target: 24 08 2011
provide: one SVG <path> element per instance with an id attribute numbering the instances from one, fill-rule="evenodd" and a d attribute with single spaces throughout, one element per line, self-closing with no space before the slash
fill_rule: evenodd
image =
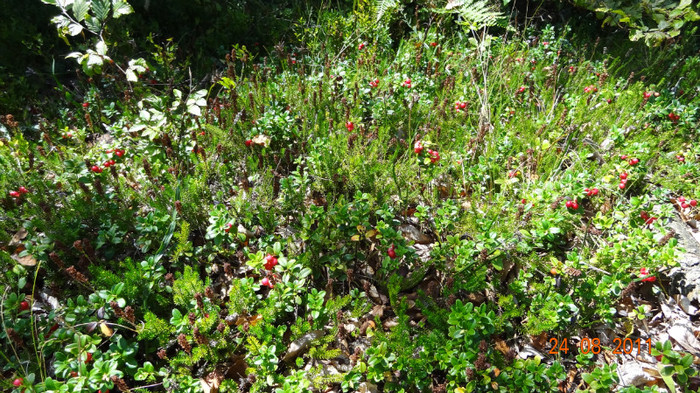
<path id="1" fill-rule="evenodd" d="M 651 355 L 651 339 L 646 340 L 627 338 L 613 338 L 612 354 L 631 354 L 636 352 L 637 355 L 643 352 L 643 343 L 646 343 L 646 351 Z M 579 342 L 577 346 L 579 352 L 583 354 L 591 353 L 596 354 L 600 353 L 602 349 L 599 338 L 592 338 L 584 337 Z M 549 339 L 549 343 L 553 345 L 549 352 L 551 354 L 557 354 L 562 352 L 568 355 L 569 347 L 568 338 L 558 339 L 553 337 Z"/>

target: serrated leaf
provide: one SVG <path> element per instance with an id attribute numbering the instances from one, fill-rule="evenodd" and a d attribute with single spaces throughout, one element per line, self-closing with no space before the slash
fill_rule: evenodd
<path id="1" fill-rule="evenodd" d="M 113 11 L 113 17 L 116 19 L 123 15 L 127 15 L 133 12 L 133 8 L 126 2 L 122 0 L 114 0 L 112 1 Z"/>
<path id="2" fill-rule="evenodd" d="M 79 24 L 74 23 L 70 23 L 65 30 L 66 31 L 68 35 L 73 36 L 79 35 L 83 30 L 83 26 Z"/>
<path id="3" fill-rule="evenodd" d="M 101 40 L 95 44 L 96 53 L 100 55 L 105 56 L 107 52 L 107 46 L 105 42 Z"/>
<path id="4" fill-rule="evenodd" d="M 94 13 L 96 18 L 101 21 L 104 21 L 109 15 L 110 8 L 110 4 L 109 0 L 93 0 L 92 9 Z"/>
<path id="5" fill-rule="evenodd" d="M 85 20 L 85 24 L 90 31 L 98 35 L 102 28 L 102 26 L 101 22 L 97 18 L 90 15 L 88 15 Z"/>
<path id="6" fill-rule="evenodd" d="M 76 20 L 80 22 L 85 19 L 87 15 L 90 8 L 90 3 L 86 0 L 75 0 L 72 6 L 72 11 Z"/>
<path id="7" fill-rule="evenodd" d="M 130 82 L 137 82 L 138 80 L 138 78 L 136 74 L 133 69 L 129 68 L 130 69 L 127 69 L 125 73 L 126 75 L 126 79 Z"/>

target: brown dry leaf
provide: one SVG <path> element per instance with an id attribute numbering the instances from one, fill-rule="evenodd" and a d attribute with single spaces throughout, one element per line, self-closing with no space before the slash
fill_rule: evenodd
<path id="1" fill-rule="evenodd" d="M 502 353 L 503 355 L 507 355 L 510 351 L 510 349 L 506 342 L 503 340 L 497 339 L 495 343 L 495 349 Z"/>
<path id="2" fill-rule="evenodd" d="M 20 264 L 24 266 L 35 266 L 37 263 L 36 259 L 30 254 L 28 254 L 25 256 L 20 256 L 17 254 L 15 254 L 11 257 Z"/>
<path id="3" fill-rule="evenodd" d="M 543 350 L 547 342 L 547 340 L 548 336 L 547 336 L 546 332 L 542 332 L 542 333 L 536 336 L 531 336 L 532 342 L 534 347 L 539 350 Z"/>
<path id="4" fill-rule="evenodd" d="M 258 314 L 248 320 L 250 326 L 254 326 L 258 323 L 263 319 L 262 315 Z"/>
<path id="5" fill-rule="evenodd" d="M 495 367 L 493 371 L 496 378 L 497 377 L 499 376 L 501 371 L 499 370 L 501 369 L 496 368 Z"/>
<path id="6" fill-rule="evenodd" d="M 375 305 L 370 313 L 370 314 L 377 317 L 382 318 L 382 317 L 384 313 L 384 306 L 382 305 Z"/>
<path id="7" fill-rule="evenodd" d="M 9 246 L 15 246 L 19 245 L 21 241 L 25 239 L 28 233 L 26 229 L 23 226 L 22 228 L 18 230 L 16 234 L 12 236 L 12 238 L 9 244 Z"/>
<path id="8" fill-rule="evenodd" d="M 208 374 L 205 378 L 201 378 L 200 381 L 201 386 L 204 393 L 219 393 L 219 387 L 225 376 L 219 366 L 214 371 Z"/>

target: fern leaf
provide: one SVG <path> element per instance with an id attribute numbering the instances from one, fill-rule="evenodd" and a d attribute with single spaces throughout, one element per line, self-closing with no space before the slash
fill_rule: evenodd
<path id="1" fill-rule="evenodd" d="M 461 20 L 460 23 L 474 29 L 496 25 L 503 16 L 500 12 L 496 10 L 496 6 L 490 3 L 486 0 L 448 0 L 445 8 L 436 10 L 437 13 L 450 13 L 459 15 Z"/>
<path id="2" fill-rule="evenodd" d="M 399 0 L 378 0 L 375 6 L 376 12 L 376 21 L 378 22 L 382 19 L 384 15 L 389 14 L 395 10 L 399 7 Z"/>

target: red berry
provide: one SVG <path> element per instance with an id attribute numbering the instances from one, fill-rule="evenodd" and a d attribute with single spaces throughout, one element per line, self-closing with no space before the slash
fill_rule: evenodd
<path id="1" fill-rule="evenodd" d="M 397 257 L 395 250 L 392 248 L 390 248 L 387 252 L 387 256 L 388 254 L 389 258 L 394 259 Z"/>
<path id="2" fill-rule="evenodd" d="M 689 202 L 690 206 L 695 207 L 696 207 L 698 203 L 697 204 L 697 200 L 692 200 Z"/>
<path id="3" fill-rule="evenodd" d="M 27 190 L 24 186 L 20 186 L 18 190 L 20 193 L 25 194 L 29 193 L 28 188 Z"/>
<path id="4" fill-rule="evenodd" d="M 10 190 L 9 195 L 14 198 L 18 198 L 20 197 L 20 193 L 17 191 L 11 191 Z"/>
<path id="5" fill-rule="evenodd" d="M 95 165 L 94 164 L 91 168 L 91 171 L 95 173 L 101 173 L 102 171 L 102 170 L 99 166 Z"/>
<path id="6" fill-rule="evenodd" d="M 78 373 L 74 371 L 73 370 L 70 374 L 72 378 L 73 377 L 74 378 L 78 376 Z"/>
<path id="7" fill-rule="evenodd" d="M 573 210 L 577 210 L 579 206 L 577 202 L 574 201 L 572 204 L 572 208 Z"/>
<path id="8" fill-rule="evenodd" d="M 628 175 L 626 172 L 624 172 L 619 175 L 620 179 L 627 179 Z"/>
<path id="9" fill-rule="evenodd" d="M 682 196 L 681 196 L 677 199 L 679 203 L 680 201 L 681 203 L 687 201 L 685 200 L 687 199 Z"/>
<path id="10" fill-rule="evenodd" d="M 85 363 L 87 363 L 92 362 L 93 358 L 93 357 L 92 353 L 87 352 L 89 353 L 86 354 L 86 358 Z"/>
<path id="11" fill-rule="evenodd" d="M 681 206 L 682 206 L 683 209 L 686 209 L 690 207 L 690 205 L 688 203 L 684 202 L 683 202 Z"/>
<path id="12" fill-rule="evenodd" d="M 261 281 L 261 285 L 266 286 L 270 288 L 274 288 L 274 286 L 267 277 L 264 277 Z"/>
<path id="13" fill-rule="evenodd" d="M 436 47 L 438 45 L 437 42 L 431 42 L 431 44 L 429 44 L 433 47 Z"/>
<path id="14" fill-rule="evenodd" d="M 16 387 L 18 387 L 22 385 L 23 383 L 23 379 L 21 378 L 17 378 L 13 381 L 13 385 Z"/>
<path id="15" fill-rule="evenodd" d="M 354 129 L 354 124 L 351 122 L 347 122 L 346 125 L 347 130 L 350 132 L 352 132 Z"/>
<path id="16" fill-rule="evenodd" d="M 85 102 L 82 104 L 83 108 L 87 108 L 89 107 L 89 103 L 87 102 Z"/>
<path id="17" fill-rule="evenodd" d="M 246 146 L 249 147 L 253 144 L 253 141 L 249 139 L 250 140 L 246 140 L 245 143 Z"/>
<path id="18" fill-rule="evenodd" d="M 629 157 L 626 155 L 621 155 L 620 158 L 621 160 L 625 160 Z"/>
<path id="19" fill-rule="evenodd" d="M 125 150 L 121 149 L 117 149 L 115 152 L 115 153 L 118 157 L 122 157 L 125 153 Z"/>
<path id="20" fill-rule="evenodd" d="M 227 223 L 225 226 L 225 232 L 228 233 L 229 233 L 232 226 L 232 224 L 231 223 Z"/>
<path id="21" fill-rule="evenodd" d="M 29 303 L 26 301 L 22 301 L 20 304 L 20 311 L 25 311 L 29 309 Z"/>
<path id="22" fill-rule="evenodd" d="M 639 163 L 639 159 L 635 158 L 633 158 L 629 160 L 629 164 L 631 165 L 635 165 Z"/>
<path id="23" fill-rule="evenodd" d="M 271 270 L 278 264 L 278 260 L 274 255 L 268 254 L 265 258 L 265 262 L 264 266 L 266 270 Z"/>
<path id="24" fill-rule="evenodd" d="M 521 201 L 522 204 L 526 204 L 527 202 L 527 200 L 523 198 Z"/>

